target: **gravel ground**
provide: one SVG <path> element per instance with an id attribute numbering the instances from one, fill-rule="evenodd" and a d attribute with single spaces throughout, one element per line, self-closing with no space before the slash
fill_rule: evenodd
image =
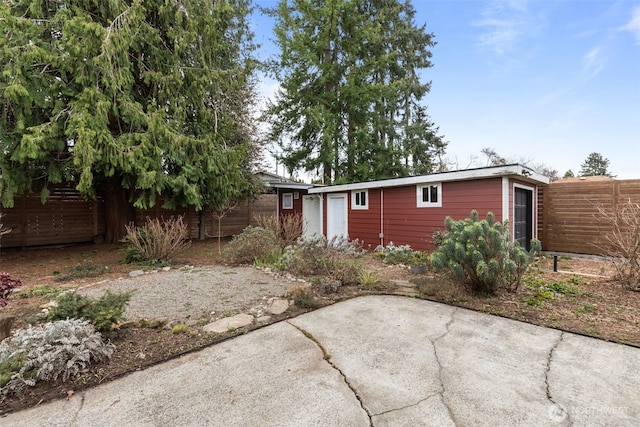
<path id="1" fill-rule="evenodd" d="M 229 267 L 213 266 L 209 267 L 183 268 L 167 271 L 149 272 L 141 276 L 104 281 L 84 287 L 79 290 L 82 294 L 93 297 L 99 297 L 108 289 L 114 292 L 134 291 L 125 312 L 125 318 L 129 320 L 166 318 L 172 322 L 195 322 L 199 320 L 212 320 L 226 315 L 246 312 L 251 308 L 265 303 L 271 297 L 283 296 L 290 289 L 301 284 L 294 280 L 250 267 L 233 268 Z"/>

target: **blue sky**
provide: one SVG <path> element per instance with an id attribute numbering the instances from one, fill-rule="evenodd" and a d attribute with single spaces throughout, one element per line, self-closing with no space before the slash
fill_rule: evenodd
<path id="1" fill-rule="evenodd" d="M 434 33 L 437 44 L 432 50 L 434 66 L 423 73 L 424 81 L 432 81 L 432 89 L 425 99 L 429 114 L 448 142 L 447 157 L 453 168 L 484 166 L 487 160 L 479 151 L 488 146 L 509 160 L 542 164 L 559 171 L 561 177 L 569 168 L 576 174 L 589 153 L 597 152 L 610 160 L 609 170 L 620 179 L 640 179 L 640 0 L 413 0 L 417 26 L 426 23 L 427 31 Z M 262 43 L 261 56 L 276 52 L 270 40 L 273 22 L 268 17 L 255 17 L 256 42 Z M 271 96 L 278 85 L 264 78 L 259 88 L 266 97 Z M 275 1 L 257 0 L 256 4 L 273 7 Z"/>

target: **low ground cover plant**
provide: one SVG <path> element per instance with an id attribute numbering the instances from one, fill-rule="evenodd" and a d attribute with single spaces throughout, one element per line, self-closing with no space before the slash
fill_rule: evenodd
<path id="1" fill-rule="evenodd" d="M 396 245 L 392 242 L 390 242 L 385 246 L 380 245 L 375 248 L 374 253 L 378 254 L 383 257 L 383 262 L 390 264 L 413 265 L 426 265 L 428 261 L 427 253 L 422 251 L 415 251 L 408 245 Z"/>
<path id="2" fill-rule="evenodd" d="M 494 294 L 499 287 L 504 287 L 510 289 L 517 289 L 522 277 L 540 249 L 540 243 L 534 238 L 531 243 L 531 250 L 527 251 L 518 244 L 511 241 L 508 221 L 498 223 L 492 213 L 488 213 L 486 219 L 479 220 L 478 212 L 474 210 L 468 219 L 456 221 L 448 216 L 445 221 L 446 232 L 443 240 L 439 247 L 431 255 L 430 260 L 433 268 L 437 271 L 450 273 L 454 278 L 467 284 L 474 293 L 487 294 Z"/>
<path id="3" fill-rule="evenodd" d="M 183 221 L 181 215 L 167 220 L 151 219 L 147 216 L 147 223 L 141 226 L 126 226 L 127 233 L 124 241 L 128 244 L 125 250 L 125 263 L 148 263 L 154 265 L 170 264 L 173 257 L 188 247 L 189 243 L 187 226 Z"/>
<path id="4" fill-rule="evenodd" d="M 21 394 L 26 387 L 35 386 L 38 382 L 60 379 L 64 381 L 78 376 L 84 368 L 94 362 L 100 362 L 110 358 L 113 353 L 115 346 L 102 340 L 102 335 L 86 320 L 71 319 L 57 321 L 16 331 L 12 336 L 0 342 L 0 402 L 4 401 L 8 396 Z"/>
<path id="5" fill-rule="evenodd" d="M 127 304 L 132 295 L 130 292 L 122 293 L 114 293 L 108 290 L 99 298 L 95 299 L 81 295 L 75 291 L 65 292 L 58 296 L 55 300 L 56 305 L 50 309 L 45 319 L 51 321 L 65 319 L 86 319 L 94 326 L 97 331 L 104 332 L 111 332 L 114 325 L 120 324 L 124 319 L 123 315 Z"/>
<path id="6" fill-rule="evenodd" d="M 81 278 L 94 277 L 98 276 L 103 274 L 109 270 L 107 266 L 95 264 L 90 260 L 85 261 L 80 263 L 69 269 L 69 272 L 65 274 L 60 274 L 56 275 L 56 281 L 67 281 Z"/>

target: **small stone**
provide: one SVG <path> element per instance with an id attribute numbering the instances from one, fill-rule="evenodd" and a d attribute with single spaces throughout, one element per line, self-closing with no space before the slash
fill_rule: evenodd
<path id="1" fill-rule="evenodd" d="M 255 320 L 259 323 L 263 323 L 268 322 L 271 318 L 272 317 L 268 315 L 264 315 L 259 317 Z"/>
<path id="2" fill-rule="evenodd" d="M 289 307 L 289 303 L 288 299 L 277 298 L 272 300 L 270 304 L 266 309 L 267 312 L 272 314 L 274 315 L 278 315 L 284 313 Z"/>
<path id="3" fill-rule="evenodd" d="M 165 272 L 170 271 L 171 269 L 171 267 L 167 266 L 166 266 L 161 269 L 161 270 Z"/>
<path id="4" fill-rule="evenodd" d="M 140 359 L 144 360 L 146 357 L 147 356 L 143 353 L 139 353 L 137 357 Z"/>
<path id="5" fill-rule="evenodd" d="M 154 329 L 158 329 L 163 327 L 169 323 L 169 319 L 167 318 L 155 318 L 157 319 L 153 319 L 148 322 L 148 327 Z"/>
<path id="6" fill-rule="evenodd" d="M 217 320 L 204 326 L 203 329 L 206 332 L 219 333 L 223 333 L 228 332 L 235 329 L 246 326 L 254 322 L 254 317 L 250 315 L 246 314 L 239 314 L 237 315 Z"/>
<path id="7" fill-rule="evenodd" d="M 144 275 L 144 271 L 142 270 L 136 270 L 129 272 L 129 274 L 130 277 L 135 277 L 139 276 Z"/>

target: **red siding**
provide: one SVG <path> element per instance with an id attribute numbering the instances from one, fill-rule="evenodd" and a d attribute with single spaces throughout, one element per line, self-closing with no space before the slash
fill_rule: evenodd
<path id="1" fill-rule="evenodd" d="M 351 191 L 345 192 L 348 196 L 348 219 L 349 239 L 359 239 L 367 249 L 372 249 L 381 244 L 387 245 L 391 241 L 397 245 L 409 244 L 413 249 L 432 250 L 432 235 L 435 231 L 443 229 L 446 216 L 450 216 L 457 220 L 467 218 L 474 208 L 483 218 L 489 212 L 493 212 L 498 220 L 502 220 L 502 177 L 442 183 L 442 207 L 417 207 L 416 185 L 399 187 L 377 188 L 368 189 L 369 208 L 365 210 L 352 209 Z M 327 218 L 326 194 L 323 201 L 323 231 L 326 236 Z M 383 238 L 378 237 L 383 232 Z"/>
<path id="2" fill-rule="evenodd" d="M 278 188 L 278 199 L 279 215 L 281 216 L 295 214 L 302 215 L 302 203 L 304 195 L 308 194 L 307 190 L 294 189 Z M 283 194 L 293 194 L 293 209 L 283 209 Z M 298 197 L 295 196 L 297 192 Z"/>
<path id="3" fill-rule="evenodd" d="M 380 227 L 381 189 L 368 189 L 368 209 L 352 209 L 352 197 L 350 191 L 348 197 L 349 201 L 348 222 L 349 237 L 352 239 L 357 239 L 364 242 L 364 249 L 373 250 L 381 241 L 379 237 Z"/>
<path id="4" fill-rule="evenodd" d="M 408 244 L 414 249 L 433 250 L 432 239 L 433 232 L 444 229 L 444 219 L 449 216 L 456 220 L 466 219 L 474 209 L 479 212 L 480 219 L 485 218 L 488 212 L 493 212 L 497 221 L 503 221 L 503 177 L 443 182 L 441 197 L 442 207 L 417 207 L 416 185 L 409 185 L 400 187 L 368 188 L 369 205 L 367 210 L 352 209 L 352 191 L 335 192 L 348 195 L 348 221 L 349 239 L 360 239 L 366 249 L 372 249 L 381 244 L 386 245 L 391 241 L 396 245 Z M 508 192 L 508 217 L 513 218 L 513 188 L 516 183 L 534 189 L 533 209 L 534 227 L 537 219 L 537 190 L 535 184 L 516 181 L 509 179 Z M 327 222 L 327 195 L 332 193 L 325 193 L 323 199 L 323 231 L 326 236 Z M 538 234 L 535 227 L 534 236 Z M 380 232 L 384 237 L 380 238 Z"/>
<path id="5" fill-rule="evenodd" d="M 502 214 L 502 178 L 492 178 L 472 181 L 444 182 L 442 186 L 442 207 L 417 207 L 416 194 L 416 185 L 394 188 L 388 188 L 384 190 L 384 227 L 385 245 L 392 241 L 397 245 L 408 244 L 414 249 L 429 250 L 433 249 L 432 243 L 432 235 L 435 231 L 444 229 L 444 220 L 448 215 L 457 220 L 467 218 L 472 210 L 477 210 L 481 218 L 489 212 L 493 212 L 497 220 L 501 220 Z"/>

